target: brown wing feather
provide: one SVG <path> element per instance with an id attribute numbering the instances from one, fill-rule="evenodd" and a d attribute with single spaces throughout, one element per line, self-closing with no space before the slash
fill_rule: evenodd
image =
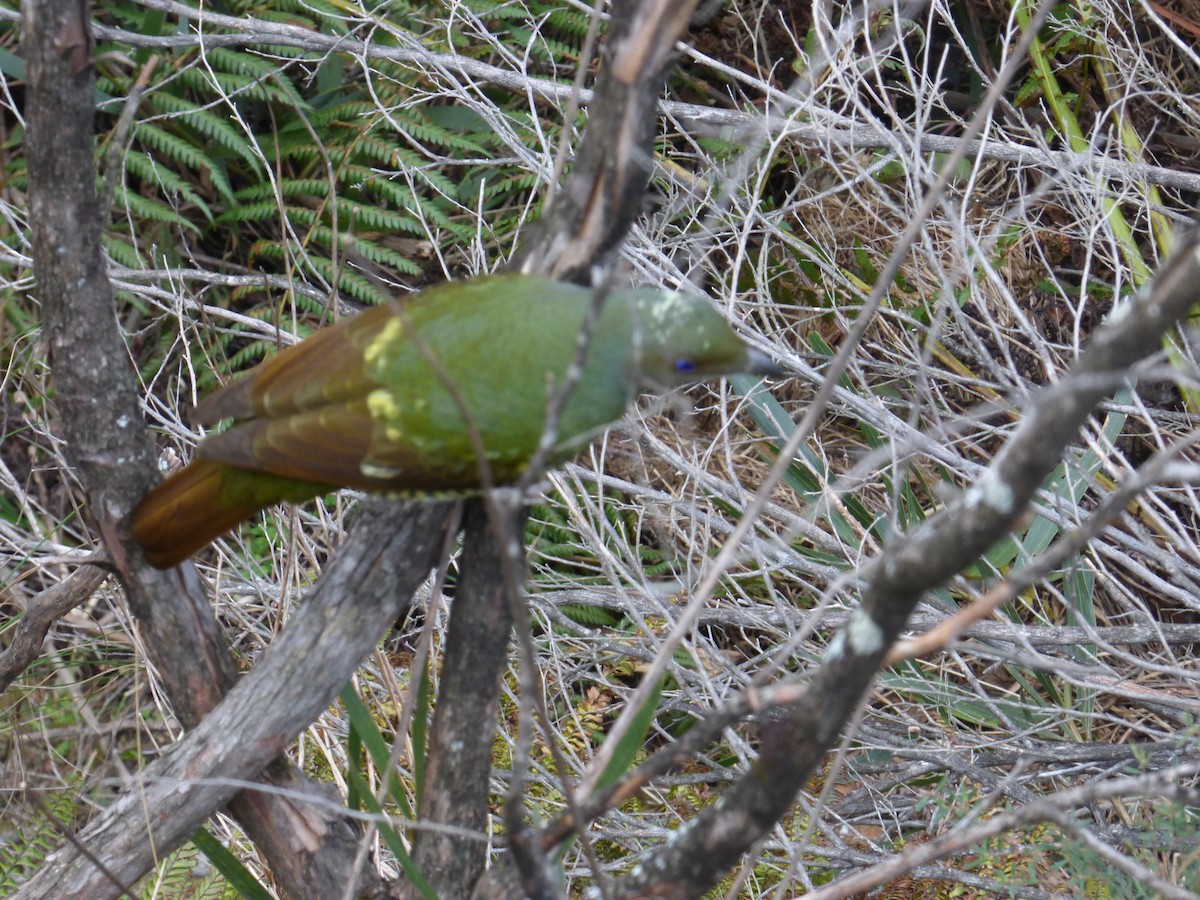
<path id="1" fill-rule="evenodd" d="M 248 394 L 253 382 L 253 372 L 207 396 L 191 410 L 187 416 L 188 421 L 194 425 L 211 425 L 227 418 L 239 419 L 248 417 L 250 413 Z"/>
<path id="2" fill-rule="evenodd" d="M 252 419 L 206 439 L 197 452 L 204 460 L 295 479 L 369 491 L 394 492 L 411 495 L 460 495 L 477 491 L 480 480 L 477 460 L 448 453 L 432 456 L 395 437 L 381 446 L 375 443 L 376 431 L 365 401 L 329 405 L 315 410 L 275 419 Z M 524 467 L 524 459 L 489 459 L 492 480 L 506 484 L 517 478 Z"/>
<path id="3" fill-rule="evenodd" d="M 356 317 L 318 331 L 307 339 L 280 352 L 234 382 L 210 395 L 194 408 L 189 420 L 197 424 L 213 424 L 225 418 L 246 419 L 257 416 L 278 417 L 364 396 L 377 385 L 366 376 L 363 364 L 363 344 L 394 315 L 390 304 L 363 313 Z"/>
<path id="4" fill-rule="evenodd" d="M 366 490 L 388 490 L 401 483 L 411 490 L 422 489 L 408 474 L 429 469 L 429 463 L 420 459 L 415 449 L 393 444 L 389 445 L 388 467 L 396 472 L 385 478 L 363 470 L 364 461 L 369 459 L 375 426 L 363 399 L 350 402 L 326 405 L 318 409 L 274 419 L 252 419 L 206 439 L 199 448 L 199 455 L 205 459 L 248 470 Z"/>
<path id="5" fill-rule="evenodd" d="M 256 418 L 237 425 L 222 433 L 210 436 L 199 446 L 199 455 L 206 459 L 243 469 L 269 473 L 297 479 L 352 486 L 362 479 L 361 463 L 370 439 L 372 424 L 364 403 L 359 403 L 357 412 L 346 404 L 274 419 Z M 337 425 L 325 424 L 337 420 Z"/>

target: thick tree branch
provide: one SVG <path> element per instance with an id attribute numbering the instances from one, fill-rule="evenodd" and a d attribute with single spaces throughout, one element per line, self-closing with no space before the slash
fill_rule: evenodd
<path id="1" fill-rule="evenodd" d="M 88 508 L 123 581 L 152 663 L 161 676 L 176 715 L 188 727 L 198 724 L 235 682 L 236 668 L 194 569 L 189 565 L 167 573 L 147 568 L 124 527 L 123 517 L 153 482 L 157 468 L 141 415 L 137 384 L 119 331 L 100 244 L 104 218 L 96 194 L 92 122 L 94 94 L 86 4 L 70 0 L 24 3 L 24 53 L 29 69 L 27 153 L 33 253 L 63 435 L 89 501 Z M 352 829 L 325 812 L 273 793 L 236 798 L 231 809 L 266 855 L 281 886 L 291 896 L 307 896 L 314 886 L 343 884 L 354 852 Z M 147 842 L 140 805 L 129 818 L 120 819 L 120 803 L 104 815 L 104 842 L 137 846 L 141 852 L 121 853 L 123 878 L 133 882 L 155 863 L 154 852 L 167 852 L 221 805 L 204 806 L 193 793 L 183 827 Z M 81 856 L 66 851 L 21 893 L 38 897 L 41 884 L 62 884 L 74 859 L 93 885 L 82 894 L 99 897 L 116 890 Z M 322 791 L 284 760 L 272 765 L 266 780 L 273 786 L 323 799 Z M 330 840 L 297 840 L 297 821 L 309 821 L 310 831 Z M 269 761 L 258 747 L 254 772 Z M 103 859 L 117 858 L 97 846 L 94 851 Z M 47 896 L 73 896 L 51 888 Z"/>
<path id="2" fill-rule="evenodd" d="M 505 562 L 490 556 L 501 548 L 501 542 L 491 539 L 488 509 L 481 503 L 468 504 L 460 563 L 462 576 L 457 587 L 447 634 L 442 678 L 427 750 L 426 785 L 419 811 L 421 821 L 454 826 L 475 832 L 478 837 L 466 837 L 459 831 L 419 831 L 414 843 L 414 861 L 440 896 L 468 897 L 486 863 L 488 802 L 495 727 L 499 717 L 501 679 L 509 660 L 508 640 L 513 621 L 507 580 L 501 575 Z M 513 521 L 512 525 L 520 535 L 521 521 Z"/>
<path id="3" fill-rule="evenodd" d="M 539 221 L 514 258 L 513 265 L 522 271 L 543 274 L 587 285 L 592 284 L 595 272 L 606 266 L 642 210 L 645 191 L 653 166 L 653 144 L 658 118 L 658 104 L 666 72 L 695 5 L 695 0 L 612 3 L 610 31 L 605 48 L 604 63 L 590 102 L 588 128 L 577 157 L 575 170 L 567 184 L 557 193 L 553 207 Z"/>
<path id="4" fill-rule="evenodd" d="M 640 212 L 652 167 L 652 151 L 663 76 L 695 3 L 672 0 L 614 2 L 603 67 L 593 95 L 587 131 L 571 178 L 556 197 L 553 208 L 534 225 L 511 265 L 518 270 L 591 285 L 598 271 L 603 273 Z M 459 636 L 447 650 L 447 672 L 438 701 L 437 744 L 431 743 L 429 790 L 423 812 L 437 822 L 450 821 L 482 828 L 486 802 L 487 770 L 500 686 L 494 671 L 506 652 L 512 620 L 508 610 L 524 599 L 505 595 L 515 582 L 511 566 L 524 571 L 523 561 L 510 558 L 505 545 L 522 532 L 525 512 L 504 513 L 500 504 L 473 504 L 469 520 L 479 524 L 467 532 L 463 563 L 463 580 L 452 617 L 451 636 Z M 483 867 L 483 844 L 432 834 L 418 841 L 419 857 L 448 896 L 465 896 Z M 514 857 L 527 891 L 539 896 L 544 889 L 546 867 L 536 841 L 525 840 Z M 512 890 L 506 868 L 476 886 L 478 897 Z M 468 720 L 442 711 L 460 708 L 487 716 L 488 728 L 463 728 Z M 533 672 L 523 671 L 522 690 L 526 703 L 534 703 L 539 684 Z M 474 635 L 486 635 L 493 647 L 464 652 Z M 515 783 L 508 808 L 521 810 L 521 784 Z M 468 777 L 470 770 L 457 759 L 483 761 L 483 769 Z M 437 747 L 459 747 L 457 757 L 441 760 Z M 517 823 L 509 823 L 511 839 L 518 840 Z M 480 524 L 488 514 L 496 518 L 487 529 Z M 487 658 L 477 673 L 473 664 L 480 655 Z M 514 779 L 523 777 L 514 763 Z M 459 674 L 460 664 L 471 668 Z"/>

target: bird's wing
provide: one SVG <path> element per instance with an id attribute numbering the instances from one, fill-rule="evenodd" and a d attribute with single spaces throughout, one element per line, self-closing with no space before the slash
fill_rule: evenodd
<path id="1" fill-rule="evenodd" d="M 472 452 L 444 447 L 436 454 L 425 452 L 402 434 L 385 434 L 381 422 L 373 416 L 364 398 L 272 419 L 254 418 L 204 440 L 197 453 L 205 459 L 243 469 L 339 487 L 400 494 L 450 496 L 476 491 L 480 482 L 479 468 Z M 524 460 L 489 460 L 497 483 L 509 482 L 522 470 Z"/>
<path id="2" fill-rule="evenodd" d="M 376 335 L 403 327 L 390 303 L 367 311 L 349 320 L 320 330 L 305 340 L 277 353 L 241 378 L 208 396 L 194 408 L 189 418 L 195 424 L 210 425 L 224 419 L 246 420 L 255 417 L 281 417 L 364 396 L 376 386 L 364 368 L 364 355 Z"/>
<path id="3" fill-rule="evenodd" d="M 365 401 L 348 403 L 328 404 L 314 411 L 297 413 L 272 419 L 253 418 L 207 438 L 199 447 L 199 455 L 206 459 L 242 469 L 340 486 L 379 489 L 377 480 L 364 475 L 363 463 L 369 451 L 374 425 Z"/>

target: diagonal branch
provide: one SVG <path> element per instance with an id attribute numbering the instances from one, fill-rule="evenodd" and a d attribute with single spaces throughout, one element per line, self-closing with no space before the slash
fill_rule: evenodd
<path id="1" fill-rule="evenodd" d="M 655 853 L 654 864 L 641 866 L 618 884 L 622 892 L 679 898 L 700 896 L 737 862 L 738 858 L 787 811 L 796 792 L 824 757 L 922 596 L 972 563 L 1016 524 L 1034 495 L 1097 404 L 1124 383 L 1134 365 L 1157 351 L 1165 335 L 1195 305 L 1200 281 L 1200 231 L 1193 229 L 1178 240 L 1178 248 L 1148 289 L 1143 289 L 1100 330 L 1068 376 L 1043 392 L 993 464 L 945 510 L 887 549 L 865 569 L 863 601 L 830 647 L 825 660 L 793 702 L 760 711 L 761 751 L 751 770 Z"/>
<path id="2" fill-rule="evenodd" d="M 328 706 L 381 635 L 403 611 L 441 552 L 454 508 L 443 503 L 406 508 L 376 501 L 360 516 L 351 535 L 299 612 L 254 668 L 230 692 L 222 703 L 157 761 L 140 772 L 136 787 L 120 797 L 80 833 L 80 839 L 124 881 L 134 882 L 157 861 L 155 856 L 181 844 L 207 817 L 227 803 Z M 67 847 L 14 896 L 22 898 L 99 897 L 115 896 L 113 886 L 78 852 Z M 271 837 L 281 851 L 293 853 L 309 845 L 345 839 L 353 857 L 353 834 L 330 834 L 331 824 L 312 807 L 294 803 L 265 811 L 267 823 L 281 830 Z M 339 896 L 341 886 L 322 883 L 303 888 L 297 896 Z M 246 791 L 243 810 L 257 810 L 277 795 Z M 360 601 L 363 597 L 376 598 L 370 605 Z"/>

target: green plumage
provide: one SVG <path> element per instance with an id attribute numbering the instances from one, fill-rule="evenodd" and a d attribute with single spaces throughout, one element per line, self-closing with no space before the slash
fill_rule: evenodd
<path id="1" fill-rule="evenodd" d="M 150 492 L 134 514 L 131 525 L 153 565 L 172 566 L 257 509 L 282 500 L 297 502 L 340 487 L 411 494 L 475 492 L 486 482 L 510 484 L 522 476 L 545 433 L 552 400 L 562 388 L 578 352 L 578 338 L 592 304 L 591 290 L 534 276 L 506 275 L 444 284 L 343 321 L 282 352 L 198 405 L 193 420 L 207 425 L 232 417 L 234 426 L 201 442 L 197 461 Z M 581 375 L 561 406 L 548 463 L 570 458 L 623 413 L 637 393 L 741 371 L 768 372 L 775 367 L 743 344 L 716 310 L 703 298 L 646 289 L 611 293 L 599 314 Z"/>

